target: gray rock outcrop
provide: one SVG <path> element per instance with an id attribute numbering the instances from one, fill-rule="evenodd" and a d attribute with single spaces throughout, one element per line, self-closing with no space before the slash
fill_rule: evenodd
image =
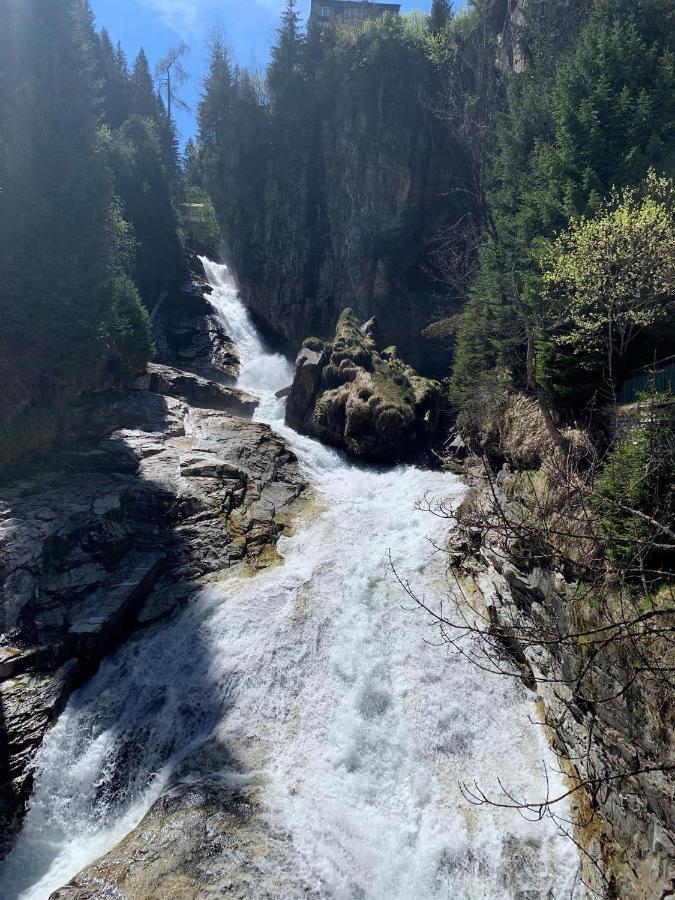
<path id="1" fill-rule="evenodd" d="M 192 407 L 217 410 L 244 417 L 251 417 L 258 405 L 258 400 L 245 392 L 202 377 L 193 373 L 150 362 L 147 367 L 147 373 L 137 379 L 135 386 L 141 389 L 147 389 L 155 393 L 172 396 L 183 401 Z"/>
<path id="2" fill-rule="evenodd" d="M 108 853 L 76 875 L 69 884 L 54 892 L 50 900 L 89 900 L 111 896 L 146 900 L 163 897 L 245 900 L 256 898 L 283 898 L 287 900 L 317 900 L 323 894 L 290 866 L 288 850 L 290 836 L 278 827 L 271 827 L 257 797 L 258 781 L 223 744 L 214 738 L 178 766 L 167 786 L 139 825 Z M 229 784 L 224 771 L 233 775 Z"/>
<path id="3" fill-rule="evenodd" d="M 593 615 L 592 606 L 577 584 L 566 581 L 561 572 L 529 563 L 503 528 L 475 527 L 476 513 L 485 522 L 495 502 L 515 520 L 522 474 L 505 467 L 493 481 L 486 482 L 484 465 L 476 460 L 475 469 L 466 464 L 472 487 L 459 510 L 459 526 L 450 539 L 450 558 L 464 599 L 471 611 L 480 610 L 528 688 L 538 693 L 541 719 L 569 791 L 570 811 L 553 804 L 552 808 L 581 849 L 581 876 L 591 896 L 637 900 L 668 897 L 675 875 L 674 755 L 672 717 L 664 686 L 635 671 L 633 639 L 614 640 L 611 629 L 601 628 L 596 618 L 584 626 L 582 615 Z M 590 638 L 573 639 L 589 628 Z M 592 628 L 603 637 L 593 643 Z M 650 665 L 640 655 L 637 665 Z M 673 619 L 663 625 L 672 630 Z"/>
<path id="4" fill-rule="evenodd" d="M 232 384 L 238 376 L 240 365 L 239 355 L 236 346 L 225 330 L 215 308 L 208 298 L 209 285 L 189 284 L 180 289 L 169 292 L 162 300 L 152 315 L 152 336 L 157 350 L 156 363 L 196 373 L 207 379 L 225 384 Z"/>
<path id="5" fill-rule="evenodd" d="M 0 728 L 5 753 L 0 759 L 0 820 L 5 820 L 5 841 L 31 788 L 31 761 L 45 733 L 61 711 L 72 688 L 90 674 L 102 657 L 130 632 L 168 616 L 195 591 L 204 578 L 243 562 L 259 568 L 276 560 L 274 546 L 287 521 L 290 507 L 305 489 L 294 457 L 268 427 L 214 410 L 193 408 L 174 398 L 140 390 L 127 393 L 120 427 L 91 449 L 64 451 L 34 476 L 0 492 Z"/>
<path id="6" fill-rule="evenodd" d="M 332 446 L 341 448 L 356 457 L 377 462 L 393 462 L 412 457 L 428 446 L 436 430 L 440 410 L 441 392 L 438 383 L 419 376 L 396 356 L 394 347 L 378 352 L 373 334 L 376 326 L 373 320 L 360 327 L 351 310 L 345 310 L 340 317 L 333 343 L 325 343 L 315 338 L 307 340 L 297 357 L 295 374 L 286 409 L 286 424 L 302 433 L 311 435 Z"/>

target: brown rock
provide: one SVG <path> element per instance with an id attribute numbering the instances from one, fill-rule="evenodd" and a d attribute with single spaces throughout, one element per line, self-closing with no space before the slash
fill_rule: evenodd
<path id="1" fill-rule="evenodd" d="M 377 350 L 372 336 L 377 330 L 373 320 L 361 327 L 349 309 L 340 316 L 334 342 L 328 345 L 311 338 L 298 354 L 295 374 L 286 409 L 286 424 L 302 433 L 312 435 L 330 445 L 342 448 L 352 455 L 372 461 L 393 462 L 414 456 L 429 443 L 437 427 L 441 395 L 437 382 L 422 378 L 396 357 L 392 348 L 384 355 Z"/>

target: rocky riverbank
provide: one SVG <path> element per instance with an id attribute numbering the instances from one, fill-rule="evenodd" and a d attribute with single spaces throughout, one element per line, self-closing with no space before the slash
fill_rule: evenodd
<path id="1" fill-rule="evenodd" d="M 672 896 L 675 883 L 675 835 L 672 714 L 665 683 L 661 688 L 639 670 L 650 662 L 635 658 L 634 640 L 626 640 L 595 613 L 592 601 L 558 569 L 535 562 L 536 548 L 519 545 L 520 530 L 514 523 L 532 521 L 531 486 L 542 481 L 540 468 L 553 451 L 533 402 L 513 397 L 499 429 L 499 440 L 490 444 L 494 458 L 507 461 L 497 474 L 469 452 L 458 438 L 454 446 L 465 454 L 464 471 L 471 488 L 457 514 L 458 527 L 453 533 L 449 549 L 454 574 L 479 629 L 488 637 L 479 639 L 495 669 L 518 670 L 524 683 L 540 700 L 540 719 L 566 776 L 573 806 L 572 820 L 561 823 L 581 846 L 583 879 L 596 897 L 648 900 Z M 557 510 L 557 529 L 565 528 L 565 510 Z M 618 610 L 612 614 L 614 622 L 622 620 Z M 547 800 L 544 796 L 527 798 L 532 802 Z M 668 665 L 665 654 L 659 664 Z"/>
<path id="2" fill-rule="evenodd" d="M 106 436 L 96 442 L 71 443 L 33 462 L 0 493 L 0 723 L 2 754 L 0 758 L 0 851 L 6 853 L 32 787 L 32 762 L 45 734 L 61 712 L 72 690 L 90 676 L 102 658 L 135 631 L 169 617 L 213 574 L 242 564 L 257 568 L 276 562 L 275 542 L 288 523 L 293 505 L 306 490 L 294 456 L 267 426 L 249 421 L 257 400 L 225 383 L 235 378 L 239 362 L 208 300 L 193 286 L 169 299 L 155 328 L 162 361 L 178 358 L 193 366 L 190 372 L 157 363 L 130 390 L 88 398 Z"/>

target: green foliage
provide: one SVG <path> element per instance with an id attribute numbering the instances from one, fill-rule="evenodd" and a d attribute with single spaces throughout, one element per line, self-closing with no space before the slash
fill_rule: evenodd
<path id="1" fill-rule="evenodd" d="M 576 417 L 593 395 L 607 391 L 608 368 L 613 368 L 610 379 L 617 382 L 627 370 L 649 360 L 664 342 L 653 326 L 668 306 L 667 260 L 671 239 L 663 233 L 663 212 L 657 235 L 654 209 L 638 208 L 637 194 L 620 212 L 611 192 L 638 187 L 650 169 L 672 172 L 675 68 L 672 40 L 675 10 L 668 0 L 597 0 L 590 4 L 572 0 L 554 0 L 545 4 L 526 4 L 523 22 L 510 27 L 511 62 L 518 60 L 517 69 L 507 78 L 505 102 L 494 127 L 494 150 L 488 142 L 486 176 L 488 206 L 485 229 L 496 251 L 482 256 L 479 289 L 499 325 L 484 334 L 486 348 L 497 343 L 496 353 L 475 354 L 476 366 L 492 355 L 508 368 L 515 386 L 526 388 L 530 382 L 526 370 L 527 340 L 532 341 L 534 371 L 547 396 L 569 415 Z M 613 333 L 614 360 L 597 341 L 610 327 L 602 319 L 616 304 L 628 311 L 627 327 Z M 556 276 L 541 277 L 542 247 L 553 241 L 560 259 Z M 658 245 L 662 288 L 650 293 L 649 263 L 639 265 Z M 474 343 L 479 329 L 475 313 L 466 316 L 463 329 L 472 329 Z M 472 372 L 470 365 L 458 359 L 454 368 Z M 594 323 L 583 339 L 581 334 L 590 317 Z M 577 272 L 564 271 L 563 256 Z M 460 332 L 459 346 L 470 340 Z M 578 269 L 584 257 L 586 277 Z M 617 206 L 611 214 L 607 203 Z"/>
<path id="2" fill-rule="evenodd" d="M 148 60 L 142 47 L 135 60 L 130 79 L 129 87 L 130 99 L 130 113 L 151 119 L 158 119 L 159 101 L 156 94 Z"/>
<path id="3" fill-rule="evenodd" d="M 605 374 L 614 387 L 616 365 L 624 364 L 634 342 L 644 330 L 658 328 L 672 313 L 672 300 L 675 295 L 675 185 L 668 179 L 658 178 L 652 170 L 639 189 L 628 188 L 621 192 L 614 192 L 593 219 L 578 219 L 550 245 L 544 265 L 543 283 L 551 327 L 561 343 L 571 345 L 578 363 L 597 370 L 605 366 Z"/>
<path id="4" fill-rule="evenodd" d="M 128 276 L 118 275 L 113 279 L 110 305 L 106 313 L 106 317 L 101 326 L 100 335 L 106 350 L 108 368 L 117 378 L 136 374 L 144 369 L 146 363 L 152 354 L 148 314 L 134 284 Z"/>
<path id="5" fill-rule="evenodd" d="M 324 342 L 317 337 L 313 336 L 306 338 L 303 342 L 303 347 L 316 352 L 321 352 L 324 348 Z"/>
<path id="6" fill-rule="evenodd" d="M 218 255 L 218 247 L 220 240 L 220 231 L 214 207 L 210 197 L 203 189 L 195 186 L 188 186 L 185 191 L 184 198 L 184 204 L 196 204 L 200 206 L 201 221 L 195 222 L 188 220 L 183 223 L 183 229 L 185 233 L 187 242 L 193 252 L 213 258 Z"/>
<path id="7" fill-rule="evenodd" d="M 123 254 L 122 268 L 135 279 L 146 307 L 153 307 L 163 289 L 182 280 L 186 275 L 187 267 L 174 203 L 181 189 L 176 133 L 160 97 L 156 94 L 148 60 L 143 50 L 139 51 L 130 74 L 121 47 L 114 50 L 107 34 L 104 30 L 99 37 L 98 52 L 102 118 L 107 128 L 102 128 L 101 135 L 107 151 L 108 163 L 114 176 L 114 190 L 120 202 L 120 214 L 128 219 L 133 229 L 134 248 L 131 252 L 127 246 Z"/>
<path id="8" fill-rule="evenodd" d="M 452 3 L 448 0 L 432 0 L 432 4 L 428 21 L 428 27 L 431 34 L 437 35 L 446 30 L 450 23 L 452 18 Z"/>
<path id="9" fill-rule="evenodd" d="M 672 530 L 675 510 L 673 492 L 675 481 L 675 442 L 671 423 L 660 419 L 654 403 L 650 401 L 643 415 L 643 421 L 616 444 L 609 456 L 594 491 L 593 506 L 610 560 L 630 576 L 636 577 L 644 573 L 645 567 L 656 564 L 666 566 L 673 561 L 673 551 L 664 549 L 670 542 L 656 523 L 661 523 Z"/>
<path id="10" fill-rule="evenodd" d="M 131 193 L 136 192 L 140 201 L 148 183 L 156 189 L 151 199 L 172 216 L 168 191 L 162 175 L 162 163 L 147 165 L 135 186 L 125 183 L 126 170 L 113 173 L 109 162 L 127 158 L 128 145 L 133 142 L 128 116 L 140 96 L 142 65 L 130 77 L 122 49 L 113 47 L 107 34 L 95 35 L 89 6 L 79 0 L 1 0 L 2 32 L 0 39 L 0 262 L 2 333 L 0 337 L 0 365 L 3 381 L 0 415 L 7 424 L 23 410 L 40 407 L 42 421 L 51 405 L 85 391 L 114 383 L 142 369 L 150 354 L 149 327 L 136 290 L 126 273 L 140 270 L 137 257 L 149 247 L 141 220 L 130 222 Z M 151 137 L 135 152 L 157 163 L 157 141 Z M 152 82 L 144 81 L 146 99 L 153 94 Z M 145 121 L 135 134 L 153 130 Z"/>
<path id="11" fill-rule="evenodd" d="M 271 60 L 267 74 L 267 80 L 271 106 L 292 116 L 295 110 L 294 103 L 299 99 L 303 78 L 303 54 L 305 40 L 300 28 L 300 17 L 296 7 L 296 0 L 287 0 L 286 7 L 282 13 L 280 26 L 277 32 L 277 41 L 272 50 Z"/>
<path id="12" fill-rule="evenodd" d="M 672 5 L 659 0 L 639 0 L 629 3 L 618 0 L 604 0 L 598 3 L 587 25 L 581 32 L 578 48 L 561 67 L 550 100 L 554 137 L 548 145 L 541 145 L 535 152 L 535 176 L 539 188 L 537 195 L 543 203 L 542 222 L 555 227 L 580 214 L 594 213 L 613 186 L 637 184 L 650 166 L 669 167 L 675 159 L 670 132 L 675 110 L 675 59 L 670 44 L 675 23 Z"/>
<path id="13" fill-rule="evenodd" d="M 182 163 L 183 174 L 185 183 L 188 187 L 202 188 L 203 175 L 198 143 L 192 138 L 189 138 L 185 145 Z"/>
<path id="14" fill-rule="evenodd" d="M 198 176 L 198 186 L 206 190 L 216 210 L 222 238 L 228 253 L 246 271 L 261 266 L 263 259 L 262 248 L 256 234 L 256 219 L 264 204 L 265 178 L 270 139 L 269 113 L 262 100 L 260 86 L 250 74 L 233 66 L 226 46 L 217 40 L 212 43 L 210 66 L 205 82 L 205 89 L 199 108 L 199 140 L 191 168 L 192 176 L 186 171 L 189 186 L 195 185 L 194 174 Z"/>
<path id="15" fill-rule="evenodd" d="M 82 5 L 76 2 L 49 4 L 35 0 L 13 6 L 17 32 L 8 79 L 12 87 L 7 111 L 6 156 L 7 179 L 0 197 L 0 278 L 2 282 L 3 353 L 12 363 L 14 377 L 29 385 L 28 394 L 54 389 L 71 379 L 89 379 L 99 352 L 96 335 L 104 311 L 108 281 L 114 261 L 108 237 L 112 193 L 104 158 L 96 141 L 96 98 L 93 92 L 94 36 Z"/>
<path id="16" fill-rule="evenodd" d="M 171 201 L 171 191 L 165 167 L 162 160 L 162 152 L 157 125 L 151 120 L 134 114 L 116 132 L 104 131 L 109 164 L 114 176 L 115 189 L 123 204 L 124 216 L 132 225 L 136 243 L 132 272 L 144 302 L 151 309 L 164 287 L 177 283 L 187 275 L 183 250 L 180 240 L 177 216 Z"/>
<path id="17" fill-rule="evenodd" d="M 99 36 L 97 68 L 101 86 L 101 92 L 102 114 L 105 121 L 113 128 L 119 128 L 131 113 L 131 94 L 128 68 L 126 58 L 121 47 L 114 48 L 107 31 L 103 29 Z"/>
<path id="18" fill-rule="evenodd" d="M 525 27 L 529 65 L 510 79 L 508 103 L 499 127 L 495 169 L 494 202 L 503 228 L 526 249 L 535 236 L 552 234 L 578 215 L 593 214 L 612 188 L 638 184 L 650 166 L 667 169 L 673 163 L 673 148 L 668 136 L 674 114 L 675 60 L 671 43 L 673 28 L 672 4 L 659 0 L 595 0 L 585 21 L 575 7 L 567 11 L 567 31 L 560 16 L 553 31 L 542 30 L 540 5 L 534 5 L 527 14 Z M 551 42 L 557 33 L 558 70 L 550 66 L 551 55 L 543 56 L 542 48 L 552 51 Z"/>
<path id="19" fill-rule="evenodd" d="M 479 379 L 496 368 L 499 362 L 504 363 L 500 358 L 499 338 L 503 337 L 500 326 L 501 308 L 494 301 L 494 297 L 500 295 L 496 283 L 498 276 L 498 267 L 495 260 L 496 248 L 491 244 L 485 244 L 480 250 L 481 262 L 478 276 L 469 295 L 462 317 L 455 349 L 452 377 L 450 383 L 451 400 L 462 407 L 474 393 Z"/>

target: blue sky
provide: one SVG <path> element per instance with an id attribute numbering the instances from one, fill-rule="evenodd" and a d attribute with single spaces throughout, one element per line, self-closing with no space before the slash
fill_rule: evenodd
<path id="1" fill-rule="evenodd" d="M 98 28 L 106 27 L 114 43 L 121 42 L 131 63 L 141 46 L 145 49 L 152 67 L 168 48 L 182 38 L 192 49 L 185 66 L 192 76 L 183 93 L 184 98 L 196 114 L 203 75 L 207 65 L 206 45 L 210 34 L 217 30 L 223 33 L 239 64 L 261 69 L 266 63 L 285 0 L 91 0 Z M 181 115 L 178 124 L 184 140 L 195 131 L 194 116 Z M 402 10 L 420 9 L 427 12 L 432 0 L 402 0 Z M 311 0 L 299 0 L 298 7 L 303 16 L 307 15 Z"/>

